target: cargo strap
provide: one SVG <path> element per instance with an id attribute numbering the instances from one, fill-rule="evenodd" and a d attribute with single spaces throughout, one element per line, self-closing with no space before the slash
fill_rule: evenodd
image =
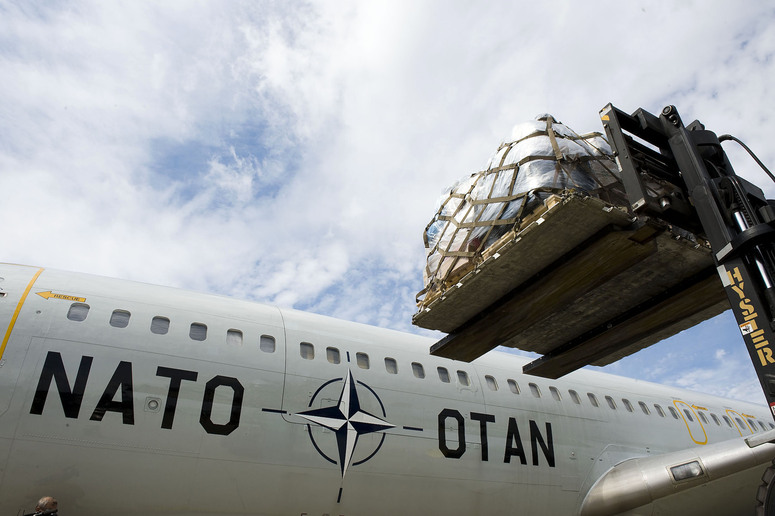
<path id="1" fill-rule="evenodd" d="M 559 161 L 563 160 L 563 155 L 560 149 L 556 139 L 555 133 L 552 128 L 552 119 L 550 116 L 547 120 L 547 134 L 550 140 L 553 149 L 555 154 L 556 159 L 559 163 Z"/>

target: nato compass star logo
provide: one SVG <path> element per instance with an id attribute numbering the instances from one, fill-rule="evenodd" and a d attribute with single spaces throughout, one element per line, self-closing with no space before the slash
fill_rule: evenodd
<path id="1" fill-rule="evenodd" d="M 326 428 L 335 433 L 338 452 L 338 461 L 343 479 L 352 461 L 356 446 L 361 435 L 380 432 L 396 426 L 362 409 L 356 385 L 351 372 L 348 371 L 338 402 L 334 405 L 292 414 L 302 418 L 313 424 Z M 325 454 L 317 444 L 311 432 L 309 432 L 310 438 L 317 451 L 325 458 L 331 462 L 336 462 Z M 384 416 L 384 407 L 374 391 L 362 382 L 357 382 L 375 396 L 380 405 Z M 337 378 L 326 383 L 317 391 L 310 401 L 311 406 L 317 395 L 325 386 L 342 380 Z M 379 449 L 384 441 L 384 433 L 379 445 L 375 451 L 365 459 L 356 464 L 362 463 L 371 458 Z"/>
<path id="2" fill-rule="evenodd" d="M 362 464 L 374 457 L 385 441 L 385 431 L 397 426 L 387 421 L 384 405 L 374 390 L 363 382 L 354 380 L 352 374 L 349 370 L 345 377 L 332 379 L 320 386 L 310 399 L 308 407 L 312 407 L 317 402 L 322 407 L 294 413 L 281 409 L 263 408 L 262 411 L 297 417 L 306 421 L 309 438 L 316 451 L 330 463 L 340 465 L 341 481 L 337 503 L 341 502 L 344 480 L 348 467 Z M 362 435 L 381 433 L 379 442 L 371 438 L 371 448 L 363 446 L 358 451 L 359 460 L 355 459 L 357 446 Z M 423 427 L 403 426 L 402 431 L 423 432 Z M 323 440 L 328 432 L 334 433 L 336 442 Z M 372 411 L 379 410 L 381 417 L 363 409 L 368 406 Z M 337 396 L 337 384 L 342 381 L 342 387 L 338 394 L 338 400 L 333 399 Z M 313 433 L 313 427 L 321 430 Z M 320 442 L 316 441 L 315 434 Z"/>

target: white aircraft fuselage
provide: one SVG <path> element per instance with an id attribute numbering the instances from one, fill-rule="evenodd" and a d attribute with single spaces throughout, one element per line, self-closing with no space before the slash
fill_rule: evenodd
<path id="1" fill-rule="evenodd" d="M 522 375 L 523 358 L 495 352 L 467 364 L 428 355 L 432 339 L 208 294 L 26 266 L 0 264 L 0 466 L 0 514 L 29 513 L 43 494 L 58 497 L 63 516 L 199 514 L 203 515 L 576 514 L 752 513 L 760 477 L 775 454 L 774 445 L 755 442 L 772 439 L 772 417 L 766 407 L 584 370 L 555 381 Z"/>

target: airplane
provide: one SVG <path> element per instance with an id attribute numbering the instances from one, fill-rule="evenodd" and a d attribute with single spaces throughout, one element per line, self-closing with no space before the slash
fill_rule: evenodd
<path id="1" fill-rule="evenodd" d="M 551 380 L 520 374 L 525 357 L 494 351 L 469 364 L 429 355 L 430 338 L 209 294 L 24 265 L 0 264 L 0 514 L 25 514 L 43 494 L 56 497 L 64 515 L 299 515 L 303 516 L 427 514 L 751 514 L 769 504 L 769 481 L 773 476 L 775 425 L 767 407 L 587 370 Z"/>

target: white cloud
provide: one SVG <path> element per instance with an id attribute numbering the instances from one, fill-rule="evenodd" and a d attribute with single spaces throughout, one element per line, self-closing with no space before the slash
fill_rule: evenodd
<path id="1" fill-rule="evenodd" d="M 263 174 L 257 159 L 253 156 L 239 157 L 233 147 L 229 147 L 229 163 L 223 163 L 219 157 L 214 157 L 208 162 L 209 170 L 204 179 L 206 184 L 210 184 L 217 194 L 215 202 L 242 206 L 253 199 L 255 184 Z"/>
<path id="2" fill-rule="evenodd" d="M 591 5 L 562 2 L 449 3 L 445 2 L 227 3 L 73 2 L 66 4 L 4 4 L 0 24 L 0 138 L 0 217 L 11 222 L 0 229 L 6 260 L 79 270 L 206 290 L 311 309 L 355 320 L 408 330 L 416 291 L 421 288 L 422 234 L 441 188 L 480 168 L 515 123 L 549 111 L 578 132 L 601 130 L 597 112 L 610 100 L 627 112 L 641 106 L 654 112 L 674 102 L 688 120 L 698 117 L 718 133 L 730 132 L 748 141 L 767 163 L 775 160 L 767 140 L 773 122 L 770 96 L 775 36 L 772 10 L 767 4 L 614 2 Z M 713 345 L 717 362 L 708 369 L 720 373 L 745 355 L 726 344 Z M 661 354 L 629 374 L 641 376 L 670 370 L 669 352 Z M 746 159 L 733 154 L 742 174 L 767 185 Z M 699 370 L 685 374 L 686 382 L 712 381 Z"/>

